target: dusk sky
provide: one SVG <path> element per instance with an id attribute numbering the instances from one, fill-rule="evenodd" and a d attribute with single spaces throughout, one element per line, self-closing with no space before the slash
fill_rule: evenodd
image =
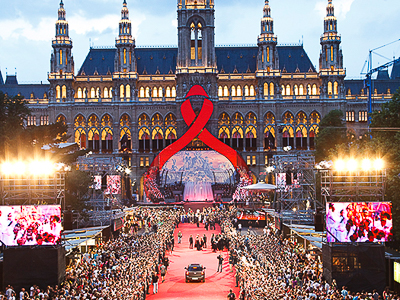
<path id="1" fill-rule="evenodd" d="M 14 74 L 16 69 L 19 83 L 47 81 L 47 73 L 50 67 L 51 41 L 54 37 L 59 0 L 42 0 L 38 1 L 18 0 L 0 0 L 0 68 L 5 80 L 5 73 Z M 334 0 L 335 14 L 338 19 L 338 29 L 342 37 L 342 45 L 344 57 L 344 64 L 347 70 L 347 78 L 359 78 L 369 50 L 400 39 L 400 0 Z M 117 34 L 123 0 L 64 0 L 65 7 L 70 28 L 70 36 L 73 41 L 73 50 L 76 74 L 89 51 L 90 44 L 96 46 L 114 46 Z M 270 0 L 275 33 L 278 37 L 278 43 L 282 44 L 303 42 L 305 49 L 314 65 L 318 68 L 320 46 L 319 39 L 323 31 L 323 19 L 326 13 L 327 0 Z M 176 0 L 127 0 L 137 46 L 153 45 L 177 45 Z M 215 0 L 216 18 L 216 45 L 255 44 L 260 33 L 260 23 L 263 13 L 264 0 Z M 400 41 L 378 51 L 373 60 L 374 68 L 400 56 Z"/>

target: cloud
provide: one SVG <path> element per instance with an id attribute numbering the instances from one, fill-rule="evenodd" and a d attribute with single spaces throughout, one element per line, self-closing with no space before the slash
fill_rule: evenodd
<path id="1" fill-rule="evenodd" d="M 351 9 L 351 7 L 355 0 L 334 0 L 333 2 L 335 9 L 335 14 L 336 16 L 344 19 Z M 318 12 L 321 17 L 322 18 L 326 16 L 326 11 L 327 1 L 323 0 L 321 0 L 317 2 L 315 6 L 315 10 L 318 11 Z"/>
<path id="2" fill-rule="evenodd" d="M 39 22 L 36 26 L 29 22 L 25 19 L 21 18 L 10 20 L 0 20 L 0 28 L 3 28 L 0 32 L 0 37 L 5 40 L 11 39 L 14 40 L 22 37 L 22 38 L 34 41 L 47 41 L 51 39 L 54 35 L 54 19 L 46 17 L 47 18 L 41 18 Z"/>

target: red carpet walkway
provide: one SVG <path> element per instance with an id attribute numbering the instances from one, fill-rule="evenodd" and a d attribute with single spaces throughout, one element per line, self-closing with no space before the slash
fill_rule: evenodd
<path id="1" fill-rule="evenodd" d="M 207 231 L 203 227 L 197 228 L 196 224 L 181 224 L 175 231 L 175 248 L 172 255 L 169 255 L 170 264 L 164 283 L 159 282 L 159 292 L 153 296 L 153 286 L 150 286 L 150 294 L 146 299 L 154 300 L 159 299 L 169 299 L 218 300 L 225 300 L 231 288 L 238 297 L 239 289 L 235 287 L 235 272 L 229 272 L 228 255 L 228 251 L 222 252 L 224 258 L 223 273 L 216 272 L 218 264 L 217 257 L 219 253 L 212 252 L 210 245 L 211 235 L 220 233 L 220 229 L 217 224 L 216 229 Z M 192 282 L 185 283 L 185 272 L 184 267 L 191 263 L 200 263 L 206 266 L 206 283 L 201 283 Z M 206 232 L 207 240 L 207 248 L 200 251 L 193 249 L 189 249 L 189 237 L 191 233 L 195 239 L 197 234 L 202 236 Z M 180 230 L 183 233 L 182 244 L 177 244 L 178 240 L 177 235 Z"/>

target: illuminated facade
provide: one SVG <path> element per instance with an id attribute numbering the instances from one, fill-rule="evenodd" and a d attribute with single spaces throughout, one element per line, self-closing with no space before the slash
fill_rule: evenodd
<path id="1" fill-rule="evenodd" d="M 122 156 L 133 166 L 132 178 L 138 182 L 159 151 L 179 138 L 188 128 L 181 115 L 180 106 L 191 86 L 198 84 L 204 87 L 214 105 L 214 112 L 207 126 L 208 131 L 225 143 L 238 150 L 256 177 L 261 177 L 259 172 L 264 172 L 268 157 L 290 145 L 294 151 L 309 151 L 314 149 L 314 139 L 318 132 L 320 119 L 333 109 L 340 109 L 345 112 L 349 126 L 358 135 L 367 124 L 367 91 L 361 80 L 345 80 L 341 42 L 332 0 L 328 2 L 323 34 L 321 38 L 321 52 L 318 71 L 313 65 L 302 45 L 279 45 L 278 38 L 274 33 L 274 22 L 269 1 L 265 1 L 260 32 L 255 46 L 216 46 L 214 30 L 215 7 L 213 0 L 178 0 L 178 44 L 176 48 L 166 47 L 142 48 L 136 45 L 131 29 L 128 6 L 125 0 L 122 7 L 119 34 L 115 41 L 115 48 L 91 48 L 79 72 L 75 72 L 71 41 L 63 2 L 61 0 L 56 23 L 56 35 L 52 43 L 53 50 L 48 84 L 36 85 L 19 85 L 15 77 L 7 76 L 6 83 L 0 75 L 0 89 L 11 95 L 21 94 L 28 100 L 33 113 L 28 120 L 28 125 L 38 125 L 61 121 L 68 125 L 71 141 L 101 157 Z M 375 82 L 374 107 L 378 107 L 389 99 L 400 83 L 393 75 L 400 70 L 400 66 L 394 66 L 391 77 L 382 71 Z M 205 149 L 204 144 L 195 138 L 187 149 Z M 202 108 L 193 103 L 195 113 Z"/>

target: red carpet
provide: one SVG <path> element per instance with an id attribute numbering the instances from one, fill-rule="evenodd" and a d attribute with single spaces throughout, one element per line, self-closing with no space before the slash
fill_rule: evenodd
<path id="1" fill-rule="evenodd" d="M 216 272 L 218 264 L 217 256 L 220 254 L 211 250 L 210 243 L 212 233 L 219 234 L 221 230 L 217 224 L 216 230 L 212 230 L 206 231 L 202 225 L 199 229 L 195 224 L 181 224 L 175 231 L 175 248 L 172 255 L 169 255 L 170 264 L 164 283 L 159 282 L 159 292 L 153 296 L 152 286 L 150 286 L 150 295 L 145 299 L 174 299 L 225 300 L 231 288 L 238 297 L 239 289 L 235 287 L 235 272 L 229 272 L 228 255 L 227 251 L 221 252 L 224 258 L 223 273 Z M 200 263 L 206 266 L 206 283 L 200 283 L 194 282 L 189 283 L 185 283 L 185 272 L 184 267 L 191 263 Z M 197 234 L 202 236 L 206 232 L 207 240 L 207 248 L 200 251 L 193 249 L 189 249 L 189 237 L 191 233 L 195 239 Z M 177 235 L 180 230 L 183 233 L 182 244 L 177 244 L 178 240 Z"/>

